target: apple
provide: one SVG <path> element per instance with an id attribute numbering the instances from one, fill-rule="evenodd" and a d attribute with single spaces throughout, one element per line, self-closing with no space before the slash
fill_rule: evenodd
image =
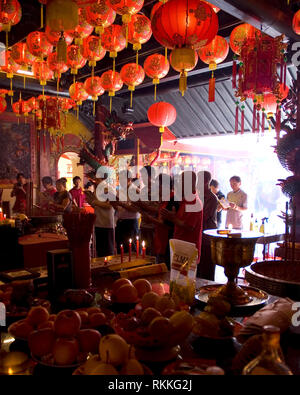
<path id="1" fill-rule="evenodd" d="M 104 313 L 94 313 L 89 316 L 89 323 L 92 328 L 95 328 L 102 325 L 106 324 L 107 320 L 107 319 Z"/>
<path id="2" fill-rule="evenodd" d="M 41 306 L 34 306 L 36 307 L 32 307 L 29 312 L 27 318 L 31 325 L 33 326 L 37 326 L 44 322 L 48 321 L 50 315 L 47 309 Z"/>
<path id="3" fill-rule="evenodd" d="M 53 329 L 47 328 L 43 328 L 45 329 L 42 329 L 31 332 L 28 338 L 28 344 L 32 354 L 38 357 L 42 357 L 52 352 L 53 346 L 55 341 L 55 337 Z"/>
<path id="4" fill-rule="evenodd" d="M 124 339 L 118 335 L 114 334 L 110 334 L 105 336 L 101 338 L 99 346 L 99 354 L 102 361 L 108 364 L 112 364 L 114 366 L 122 365 L 128 360 L 129 347 Z"/>
<path id="5" fill-rule="evenodd" d="M 78 341 L 74 338 L 57 338 L 54 344 L 53 351 L 54 360 L 55 364 L 60 365 L 71 365 L 77 362 L 77 358 L 79 351 L 79 346 Z"/>
<path id="6" fill-rule="evenodd" d="M 78 332 L 78 339 L 79 343 L 80 351 L 94 354 L 98 353 L 99 345 L 101 337 L 101 335 L 97 330 L 91 329 L 83 329 Z"/>
<path id="7" fill-rule="evenodd" d="M 59 312 L 54 322 L 54 330 L 57 337 L 72 337 L 76 336 L 76 335 L 80 329 L 81 325 L 81 320 L 80 316 L 77 311 L 69 310 L 64 310 L 60 312 Z"/>

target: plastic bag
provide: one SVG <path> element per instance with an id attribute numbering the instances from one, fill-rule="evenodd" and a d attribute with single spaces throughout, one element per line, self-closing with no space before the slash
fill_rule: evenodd
<path id="1" fill-rule="evenodd" d="M 171 239 L 170 242 L 171 267 L 170 282 L 170 294 L 181 301 L 189 305 L 193 304 L 195 295 L 196 274 L 197 266 L 198 250 L 195 244 L 175 239 Z"/>

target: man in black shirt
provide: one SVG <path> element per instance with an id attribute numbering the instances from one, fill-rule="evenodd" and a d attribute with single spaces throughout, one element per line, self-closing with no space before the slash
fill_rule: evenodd
<path id="1" fill-rule="evenodd" d="M 212 179 L 209 186 L 210 186 L 211 191 L 217 196 L 218 200 L 220 200 L 223 198 L 225 198 L 225 195 L 220 191 L 219 187 L 219 183 L 217 180 L 213 179 Z M 218 228 L 220 227 L 222 220 L 222 208 L 220 204 L 219 203 L 217 210 L 217 224 Z"/>

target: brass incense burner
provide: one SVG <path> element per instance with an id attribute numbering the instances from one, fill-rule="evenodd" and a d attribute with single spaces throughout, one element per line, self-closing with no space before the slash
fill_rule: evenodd
<path id="1" fill-rule="evenodd" d="M 232 305 L 243 305 L 249 303 L 251 299 L 247 292 L 236 284 L 236 279 L 238 275 L 239 269 L 247 266 L 251 264 L 253 260 L 255 245 L 257 241 L 262 235 L 262 234 L 255 232 L 248 232 L 230 231 L 226 234 L 219 234 L 217 230 L 208 230 L 203 232 L 211 238 L 211 256 L 214 264 L 224 267 L 224 273 L 228 279 L 228 283 L 218 289 L 217 294 L 221 295 L 227 298 Z"/>

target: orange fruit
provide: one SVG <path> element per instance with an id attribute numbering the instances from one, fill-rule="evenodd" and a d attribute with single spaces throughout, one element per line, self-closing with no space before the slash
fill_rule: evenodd
<path id="1" fill-rule="evenodd" d="M 123 285 L 127 285 L 126 284 L 132 285 L 132 283 L 129 279 L 123 278 L 119 278 L 121 279 L 118 279 L 113 283 L 112 288 L 112 293 L 115 294 L 118 289 Z"/>
<path id="2" fill-rule="evenodd" d="M 137 289 L 138 295 L 140 297 L 141 297 L 146 293 L 151 291 L 152 289 L 151 283 L 148 280 L 144 279 L 138 279 L 133 282 L 133 286 Z"/>
<path id="3" fill-rule="evenodd" d="M 134 303 L 137 301 L 138 295 L 136 288 L 132 285 L 128 284 L 125 284 L 118 288 L 115 294 L 116 300 L 119 303 Z"/>
<path id="4" fill-rule="evenodd" d="M 49 313 L 47 309 L 41 306 L 34 306 L 36 307 L 32 307 L 29 312 L 27 317 L 28 321 L 34 326 L 37 326 L 42 323 L 49 320 Z"/>
<path id="5" fill-rule="evenodd" d="M 107 321 L 106 317 L 104 313 L 95 313 L 89 316 L 89 325 L 93 328 L 103 325 L 107 322 Z"/>
<path id="6" fill-rule="evenodd" d="M 86 309 L 86 312 L 89 314 L 87 315 L 91 315 L 97 313 L 101 313 L 101 308 L 97 307 L 90 307 Z"/>
<path id="7" fill-rule="evenodd" d="M 155 293 L 151 291 L 143 295 L 141 302 L 143 308 L 145 309 L 149 307 L 154 307 L 159 298 L 159 296 Z"/>

